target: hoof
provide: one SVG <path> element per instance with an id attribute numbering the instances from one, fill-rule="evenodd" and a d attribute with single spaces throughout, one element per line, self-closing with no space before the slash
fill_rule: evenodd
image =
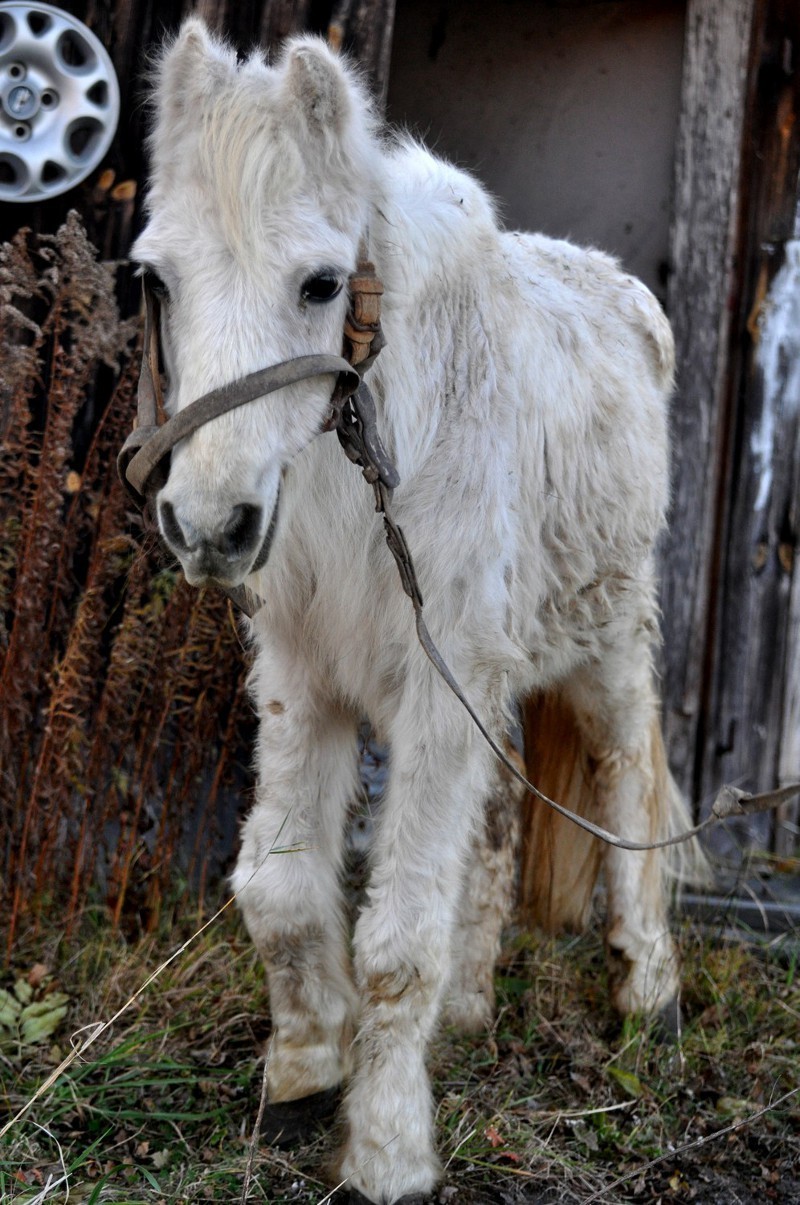
<path id="1" fill-rule="evenodd" d="M 261 1126 L 261 1138 L 266 1144 L 281 1147 L 288 1147 L 309 1142 L 333 1119 L 340 1101 L 341 1091 L 339 1085 L 292 1101 L 266 1103 Z"/>

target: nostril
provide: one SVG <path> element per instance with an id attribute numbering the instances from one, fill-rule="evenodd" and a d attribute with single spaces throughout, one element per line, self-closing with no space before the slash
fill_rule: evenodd
<path id="1" fill-rule="evenodd" d="M 234 507 L 218 541 L 219 550 L 229 558 L 240 557 L 251 551 L 260 538 L 262 511 L 260 507 L 252 504 L 240 504 Z"/>
<path id="2" fill-rule="evenodd" d="M 167 501 L 161 501 L 158 506 L 162 530 L 167 543 L 178 553 L 185 553 L 191 551 L 176 516 L 173 505 Z"/>

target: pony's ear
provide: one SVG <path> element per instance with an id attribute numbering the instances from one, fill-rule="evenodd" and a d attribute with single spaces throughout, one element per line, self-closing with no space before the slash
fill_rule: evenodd
<path id="1" fill-rule="evenodd" d="M 342 64 L 320 38 L 302 38 L 290 45 L 285 62 L 285 99 L 287 111 L 296 120 L 300 120 L 312 135 L 327 134 L 342 135 L 353 117 L 353 86 Z"/>
<path id="2" fill-rule="evenodd" d="M 212 38 L 204 22 L 196 17 L 190 17 L 183 23 L 175 40 L 165 48 L 158 65 L 156 93 L 157 106 L 160 118 L 170 122 L 177 120 L 213 91 L 230 69 L 229 55 L 224 46 Z"/>

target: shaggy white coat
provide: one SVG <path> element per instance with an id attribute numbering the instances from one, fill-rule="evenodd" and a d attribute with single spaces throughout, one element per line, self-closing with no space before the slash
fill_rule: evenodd
<path id="1" fill-rule="evenodd" d="M 313 38 L 293 40 L 276 66 L 237 58 L 192 18 L 160 61 L 148 220 L 134 255 L 160 274 L 169 291 L 164 330 L 173 412 L 215 386 L 296 354 L 340 351 L 347 298 L 303 304 L 300 284 L 321 267 L 347 280 L 364 236 L 384 286 L 385 349 L 369 374 L 382 433 L 401 475 L 393 510 L 412 547 L 431 634 L 486 723 L 502 735 L 512 700 L 557 684 L 577 719 L 593 779 L 593 814 L 601 823 L 638 841 L 662 834 L 681 818 L 678 795 L 664 770 L 650 657 L 656 630 L 652 554 L 668 498 L 666 406 L 674 367 L 671 331 L 654 297 L 605 255 L 544 237 L 502 232 L 489 197 L 477 182 L 408 139 L 381 140 L 357 74 Z M 454 971 L 452 941 L 471 846 L 481 838 L 483 806 L 496 776 L 492 756 L 417 645 L 412 612 L 374 512 L 372 494 L 331 433 L 320 435 L 333 380 L 296 385 L 210 423 L 177 448 L 160 501 L 169 501 L 183 530 L 197 539 L 219 531 L 240 503 L 261 507 L 264 531 L 281 490 L 277 530 L 266 567 L 253 576 L 244 563 L 237 572 L 267 603 L 254 620 L 252 691 L 260 716 L 257 802 L 246 824 L 234 882 L 248 926 L 268 968 L 274 1033 L 268 1069 L 271 1100 L 295 1099 L 349 1079 L 342 1174 L 376 1203 L 431 1189 L 438 1175 L 425 1056 L 449 977 L 459 987 L 453 1013 L 467 1019 L 485 1015 L 476 975 L 463 969 L 494 947 L 480 936 L 480 908 L 462 910 Z M 608 939 L 616 1004 L 623 1010 L 662 1007 L 676 992 L 676 960 L 666 921 L 663 857 L 612 851 L 604 855 L 609 908 Z M 357 784 L 356 723 L 364 713 L 391 747 L 390 786 L 377 825 L 368 895 L 349 955 L 339 885 L 345 812 Z M 184 557 L 188 580 L 203 580 L 189 554 Z M 296 844 L 304 851 L 278 857 L 272 850 Z"/>

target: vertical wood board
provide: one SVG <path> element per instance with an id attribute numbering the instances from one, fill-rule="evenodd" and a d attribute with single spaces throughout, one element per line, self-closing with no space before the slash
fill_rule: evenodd
<path id="1" fill-rule="evenodd" d="M 663 548 L 663 574 L 665 730 L 671 764 L 682 787 L 693 796 L 695 751 L 702 706 L 710 591 L 713 585 L 720 464 L 725 435 L 727 354 L 730 319 L 729 302 L 734 287 L 733 254 L 749 50 L 754 0 L 690 0 L 687 17 L 682 106 L 676 157 L 674 215 L 672 234 L 672 272 L 668 293 L 668 310 L 676 335 L 678 378 L 672 416 L 674 474 L 670 529 Z"/>
<path id="2" fill-rule="evenodd" d="M 752 82 L 745 125 L 741 219 L 741 294 L 736 313 L 730 363 L 734 400 L 720 544 L 721 566 L 710 648 L 713 653 L 708 691 L 708 717 L 702 750 L 701 794 L 707 800 L 724 780 L 762 791 L 777 784 L 784 745 L 797 741 L 784 701 L 795 689 L 789 670 L 793 640 L 792 611 L 800 465 L 800 248 L 795 236 L 800 160 L 800 76 L 795 59 L 800 49 L 800 9 L 790 0 L 774 0 L 763 6 L 754 47 Z M 766 814 L 738 827 L 734 843 L 720 835 L 715 843 L 727 853 L 736 854 L 736 845 L 770 846 L 775 817 Z"/>
<path id="3" fill-rule="evenodd" d="M 793 458 L 796 471 L 793 495 L 788 517 L 794 536 L 792 551 L 792 578 L 788 612 L 786 653 L 783 671 L 783 711 L 781 719 L 780 751 L 777 777 L 780 786 L 800 781 L 800 561 L 798 557 L 800 537 L 800 424 L 796 422 Z M 800 844 L 800 800 L 780 806 L 777 813 L 774 845 L 776 853 L 781 856 L 797 855 Z M 796 264 L 800 259 L 800 220 L 797 222 L 793 251 Z M 795 363 L 800 365 L 800 316 L 795 329 Z"/>

